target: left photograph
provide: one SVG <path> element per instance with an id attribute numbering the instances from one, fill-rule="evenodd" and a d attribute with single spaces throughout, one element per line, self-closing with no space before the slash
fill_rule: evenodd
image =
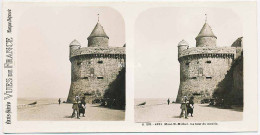
<path id="1" fill-rule="evenodd" d="M 17 51 L 18 89 L 17 112 L 17 120 L 20 121 L 113 121 L 124 121 L 126 104 L 125 95 L 126 54 L 125 49 L 126 45 L 125 40 L 125 26 L 123 17 L 114 9 L 106 7 L 84 7 L 80 6 L 70 7 L 56 7 L 40 6 L 28 7 L 24 6 L 19 9 L 22 12 L 17 30 L 18 37 L 17 41 L 19 45 Z"/>

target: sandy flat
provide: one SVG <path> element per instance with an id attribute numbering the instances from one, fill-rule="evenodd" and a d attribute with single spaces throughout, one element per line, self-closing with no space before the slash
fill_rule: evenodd
<path id="1" fill-rule="evenodd" d="M 242 110 L 238 111 L 233 109 L 222 109 L 206 105 L 207 104 L 195 104 L 194 111 L 194 117 L 188 117 L 188 119 L 180 118 L 179 117 L 181 111 L 180 108 L 180 104 L 173 104 L 167 105 L 167 103 L 162 103 L 164 104 L 149 105 L 139 106 L 135 105 L 135 122 L 186 122 L 194 122 L 211 121 L 215 122 L 220 121 L 237 121 L 242 120 L 243 114 Z"/>
<path id="2" fill-rule="evenodd" d="M 112 109 L 101 107 L 98 105 L 87 104 L 86 113 L 86 117 L 80 117 L 80 119 L 72 118 L 70 117 L 72 113 L 72 104 L 60 104 L 62 105 L 54 104 L 51 104 L 47 105 L 41 105 L 33 107 L 28 108 L 24 108 L 18 109 L 17 115 L 17 119 L 21 121 L 49 121 L 123 121 L 125 116 L 125 111 Z"/>

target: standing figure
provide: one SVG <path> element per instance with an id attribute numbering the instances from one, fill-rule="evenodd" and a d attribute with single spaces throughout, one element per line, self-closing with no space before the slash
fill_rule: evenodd
<path id="1" fill-rule="evenodd" d="M 183 117 L 183 111 L 185 114 L 185 119 L 187 119 L 187 103 L 188 101 L 186 96 L 185 95 L 182 99 L 181 104 L 181 108 L 180 106 L 181 110 L 180 118 Z"/>
<path id="2" fill-rule="evenodd" d="M 169 105 L 170 101 L 168 97 L 167 103 L 168 101 L 168 105 Z"/>
<path id="3" fill-rule="evenodd" d="M 187 114 L 188 116 L 190 112 L 191 116 L 192 118 L 193 116 L 194 102 L 194 100 L 193 102 L 194 98 L 193 95 L 191 98 L 190 96 L 189 103 L 187 105 Z"/>
<path id="4" fill-rule="evenodd" d="M 73 103 L 73 107 L 72 105 L 73 112 L 71 117 L 72 119 L 75 115 L 75 111 L 77 114 L 77 118 L 80 119 L 79 116 L 79 96 L 76 96 L 74 102 Z"/>
<path id="5" fill-rule="evenodd" d="M 85 97 L 83 97 L 82 96 L 81 101 L 79 105 L 79 117 L 81 113 L 82 115 L 83 113 L 83 117 L 85 117 L 85 112 L 86 106 Z"/>
<path id="6" fill-rule="evenodd" d="M 60 106 L 61 101 L 60 97 L 58 101 L 58 102 Z"/>

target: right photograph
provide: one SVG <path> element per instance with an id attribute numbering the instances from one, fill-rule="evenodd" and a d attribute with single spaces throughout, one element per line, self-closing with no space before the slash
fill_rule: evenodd
<path id="1" fill-rule="evenodd" d="M 135 104 L 134 108 L 135 114 L 135 122 L 176 122 L 231 121 L 239 121 L 243 120 L 243 107 L 244 103 L 243 88 L 243 25 L 238 14 L 234 13 L 231 8 L 194 8 L 163 7 L 159 8 L 154 8 L 143 11 L 138 17 L 135 24 L 135 83 Z"/>

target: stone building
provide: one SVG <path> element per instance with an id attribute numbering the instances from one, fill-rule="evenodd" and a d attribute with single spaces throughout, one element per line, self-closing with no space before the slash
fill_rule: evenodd
<path id="1" fill-rule="evenodd" d="M 100 23 L 98 22 L 91 33 L 89 37 L 87 38 L 88 42 L 88 47 L 81 47 L 81 45 L 76 39 L 70 43 L 70 50 L 69 59 L 71 63 L 71 81 L 70 90 L 68 95 L 67 102 L 73 102 L 74 98 L 78 95 L 82 97 L 83 96 L 87 96 L 87 102 L 91 102 L 94 98 L 102 98 L 105 92 L 113 81 L 116 80 L 117 76 L 122 69 L 125 65 L 125 47 L 110 47 L 109 44 L 109 38 Z"/>
<path id="2" fill-rule="evenodd" d="M 241 44 L 232 45 L 231 47 L 217 47 L 217 36 L 213 32 L 211 28 L 206 21 L 201 30 L 196 38 L 196 47 L 189 48 L 189 44 L 184 40 L 180 41 L 178 45 L 178 60 L 180 64 L 180 82 L 178 94 L 176 101 L 180 103 L 182 96 L 194 96 L 195 102 L 199 102 L 203 99 L 208 99 L 212 98 L 214 91 L 219 83 L 225 78 L 225 76 L 231 67 L 235 59 L 241 54 L 242 48 Z M 242 37 L 240 41 L 242 43 Z"/>

